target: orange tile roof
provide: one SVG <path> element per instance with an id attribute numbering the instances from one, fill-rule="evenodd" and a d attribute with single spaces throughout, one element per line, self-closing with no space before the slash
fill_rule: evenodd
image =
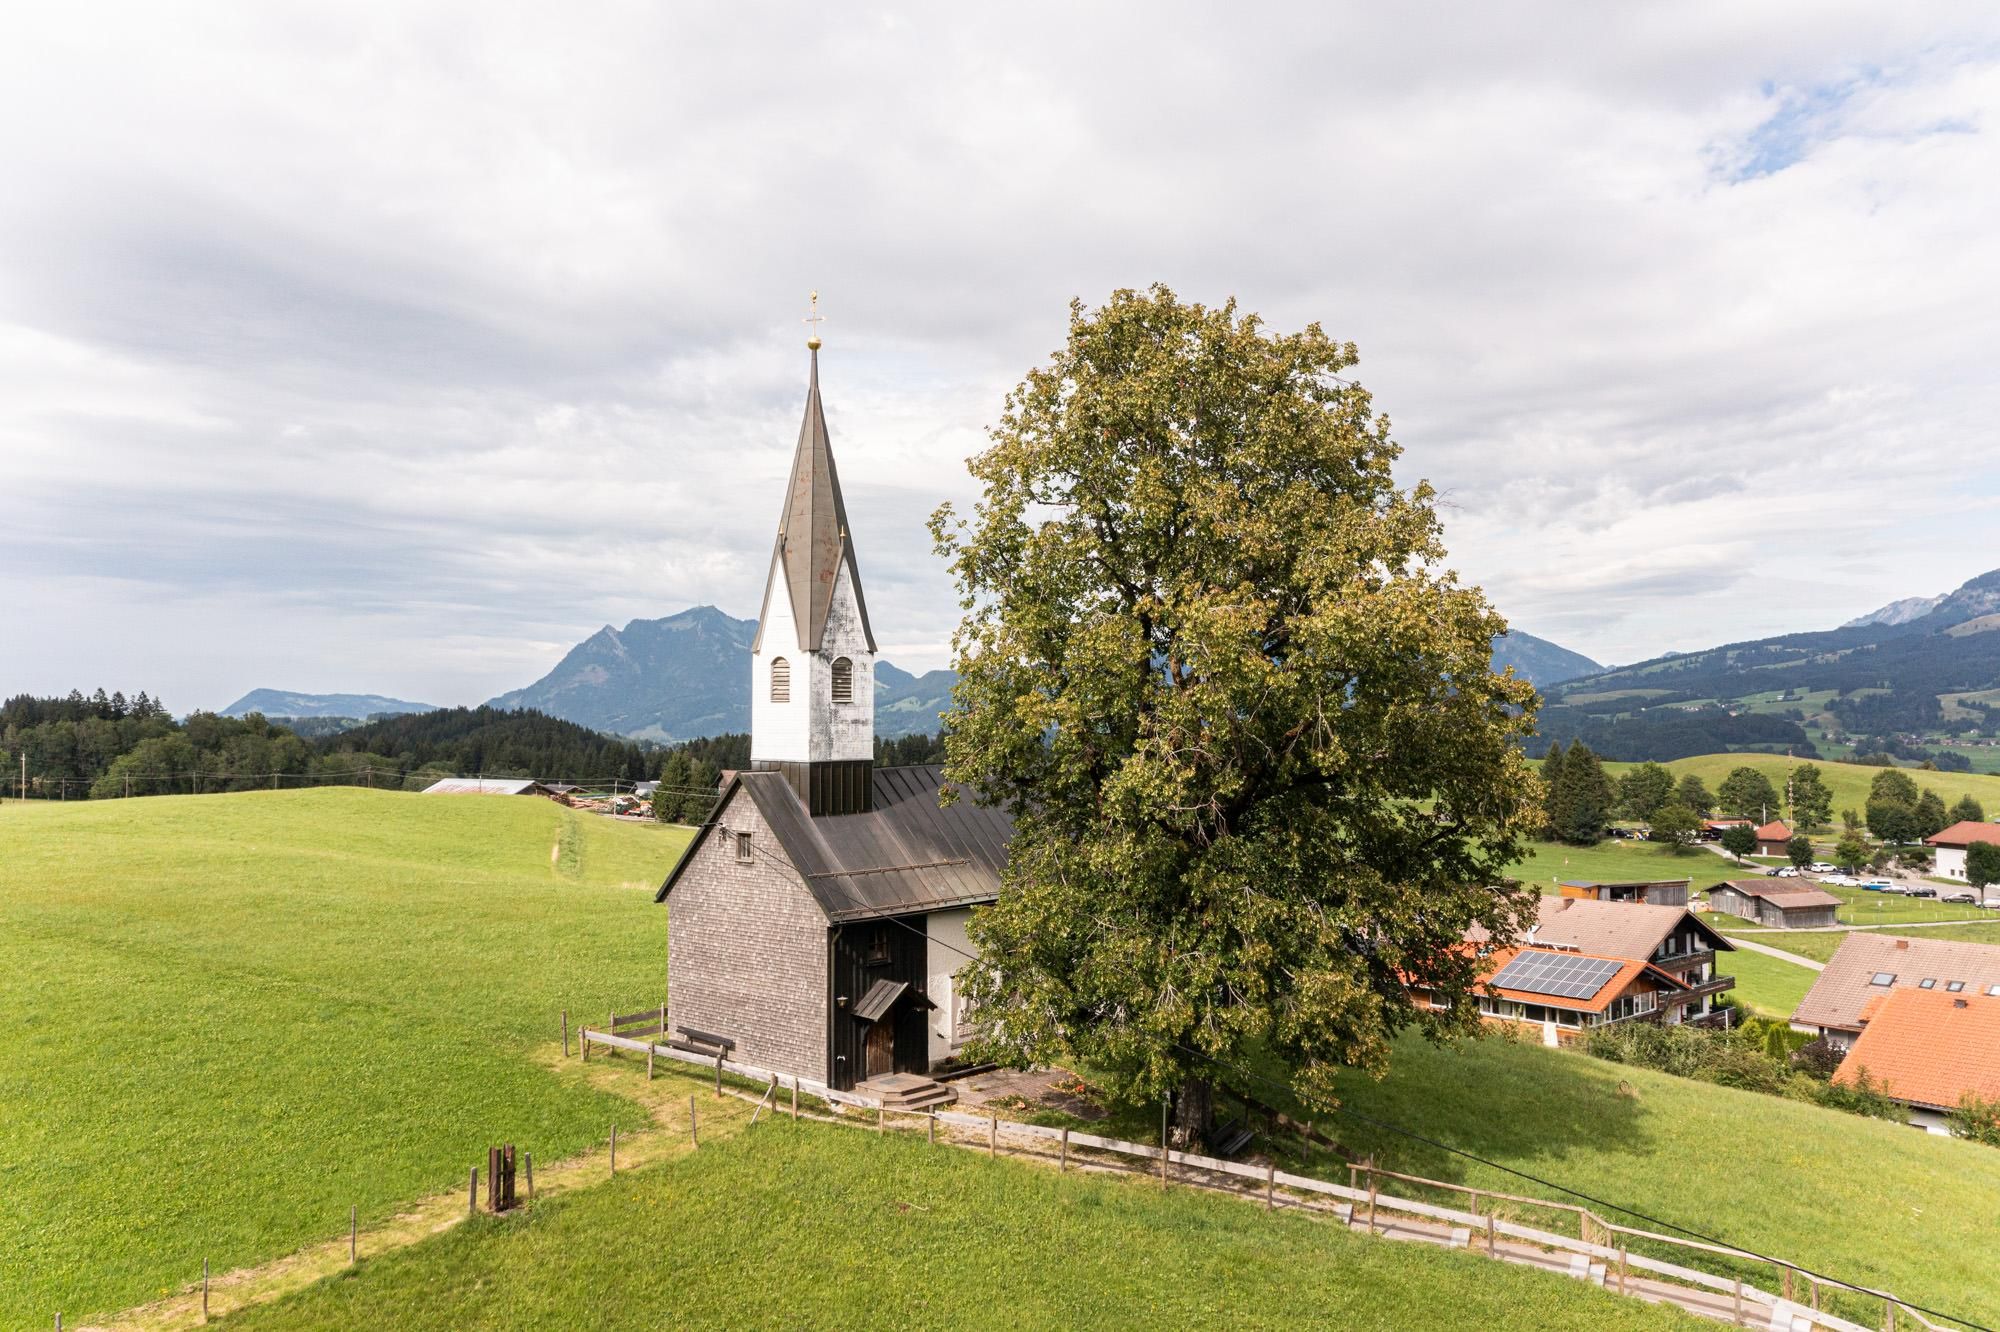
<path id="1" fill-rule="evenodd" d="M 1952 847 L 1966 847 L 1975 842 L 2000 843 L 2000 824 L 1962 820 L 1925 839 L 1928 845 Z"/>
<path id="2" fill-rule="evenodd" d="M 1565 949 L 1560 950 L 1509 948 L 1496 951 L 1487 958 L 1488 965 L 1479 982 L 1492 992 L 1507 999 L 1585 1013 L 1598 1013 L 1609 1007 L 1641 974 L 1651 971 L 1664 990 L 1679 987 L 1681 983 L 1653 968 L 1645 961 L 1604 956 Z M 1577 999 L 1490 985 L 1490 979 L 1521 953 L 1528 951 L 1551 953 L 1561 956 L 1580 956 L 1620 964 L 1620 970 L 1611 976 L 1592 998 Z"/>
<path id="3" fill-rule="evenodd" d="M 1879 996 L 1866 1006 L 1862 1031 L 1833 1077 L 1834 1083 L 1852 1085 L 1863 1068 L 1895 1099 L 1927 1107 L 1952 1110 L 1966 1091 L 2000 1099 L 2000 1000 L 1974 991 L 1953 994 L 1943 990 L 1897 989 Z"/>
<path id="4" fill-rule="evenodd" d="M 1845 936 L 1793 1014 L 1792 1021 L 1803 1025 L 1850 1030 L 1858 1029 L 1867 1001 L 1889 987 L 1872 986 L 1871 977 L 1879 973 L 1891 975 L 1894 989 L 1916 988 L 1925 977 L 1935 980 L 1939 990 L 1952 980 L 1965 980 L 1968 991 L 1985 995 L 1989 987 L 2000 986 L 2000 946 L 1921 937 L 1914 931 L 1907 937 L 1864 931 L 1851 931 Z"/>
<path id="5" fill-rule="evenodd" d="M 1756 836 L 1760 842 L 1779 842 L 1788 841 L 1793 834 L 1789 826 L 1780 819 L 1763 825 L 1756 830 Z"/>

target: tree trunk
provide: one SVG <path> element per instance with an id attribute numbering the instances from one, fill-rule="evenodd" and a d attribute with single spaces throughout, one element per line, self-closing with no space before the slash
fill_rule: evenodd
<path id="1" fill-rule="evenodd" d="M 1214 1100 L 1214 1085 L 1212 1081 L 1200 1078 L 1190 1078 L 1183 1082 L 1172 1098 L 1169 1136 L 1172 1149 L 1179 1151 L 1196 1151 L 1205 1146 L 1212 1123 Z"/>

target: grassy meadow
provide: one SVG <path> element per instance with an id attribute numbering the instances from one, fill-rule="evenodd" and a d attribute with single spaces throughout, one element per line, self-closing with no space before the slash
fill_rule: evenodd
<path id="1" fill-rule="evenodd" d="M 1864 810 L 1871 782 L 1883 768 L 1824 760 L 1806 760 L 1771 754 L 1749 753 L 1724 753 L 1685 758 L 1663 764 L 1678 776 L 1693 773 L 1713 792 L 1732 769 L 1747 766 L 1763 772 L 1782 793 L 1787 774 L 1802 762 L 1815 762 L 1832 794 L 1835 819 L 1845 809 Z M 2000 816 L 2000 774 L 1936 772 L 1903 769 L 1920 786 L 1935 790 L 1948 807 L 1968 793 L 1981 802 L 1990 816 Z M 1615 776 L 1638 764 L 1622 762 L 1605 762 L 1605 769 Z"/>
<path id="2" fill-rule="evenodd" d="M 1390 1073 L 1380 1084 L 1354 1074 L 1342 1087 L 1347 1106 L 1494 1161 L 1856 1282 L 1869 1283 L 1988 1324 L 2000 1323 L 2000 1282 L 1994 1279 L 1991 1238 L 1993 1200 L 2000 1197 L 2000 1149 L 1923 1134 L 1905 1126 L 1500 1039 L 1444 1050 L 1407 1038 L 1396 1047 Z M 1510 1192 L 1550 1195 L 1508 1174 L 1343 1115 L 1335 1121 L 1344 1144 L 1392 1169 Z"/>
<path id="3" fill-rule="evenodd" d="M 1762 1017 L 1788 1021 L 1817 975 L 1809 968 L 1746 949 L 1741 949 L 1718 959 L 1717 971 L 1736 977 L 1736 985 L 1729 996 L 1740 1006 Z M 1773 946 L 1785 948 L 1786 943 L 1773 941 Z"/>
<path id="4" fill-rule="evenodd" d="M 1703 1326 L 1693 1318 L 1473 1255 L 1372 1240 L 1322 1223 L 1183 1188 L 1163 1195 L 1149 1177 L 1086 1176 L 924 1144 L 921 1138 L 778 1120 L 673 1161 L 622 1174 L 613 1182 L 539 1204 L 525 1216 L 480 1219 L 273 1304 L 229 1315 L 221 1325 L 250 1332 L 302 1329 L 649 1329 L 661 1326 L 757 1328 L 856 1326 L 983 1328 L 1414 1328 L 1474 1332 L 1507 1326 L 1618 1332 Z"/>
<path id="5" fill-rule="evenodd" d="M 665 919 L 650 897 L 688 832 L 575 814 L 540 798 L 424 796 L 342 789 L 0 807 L 0 1063 L 0 1325 L 45 1325 L 59 1308 L 74 1326 L 86 1315 L 139 1302 L 198 1275 L 205 1256 L 218 1271 L 270 1257 L 344 1229 L 351 1203 L 365 1221 L 463 1178 L 490 1142 L 513 1141 L 549 1159 L 644 1120 L 630 1101 L 554 1079 L 531 1055 L 556 1039 L 558 1009 L 593 1014 L 664 999 Z"/>

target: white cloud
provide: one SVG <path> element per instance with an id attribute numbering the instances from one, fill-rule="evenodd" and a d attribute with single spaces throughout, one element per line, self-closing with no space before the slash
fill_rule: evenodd
<path id="1" fill-rule="evenodd" d="M 2000 192 L 1996 23 L 1950 6 L 1796 5 L 1205 8 L 667 12 L 651 6 L 49 7 L 24 18 L 0 59 L 0 293 L 0 552 L 16 583 L 0 651 L 6 689 L 150 688 L 177 706 L 219 705 L 255 684 L 470 702 L 526 682 L 596 626 L 706 601 L 753 614 L 802 394 L 801 295 L 826 293 L 826 396 L 878 631 L 908 668 L 938 664 L 955 608 L 921 525 L 936 502 L 968 495 L 962 466 L 1008 386 L 1060 339 L 1066 300 L 1156 280 L 1360 342 L 1362 374 L 1408 449 L 1401 470 L 1443 487 L 1454 562 L 1522 626 L 1607 660 L 1815 626 L 2000 565 L 1991 345 L 2000 266 L 1984 236 Z"/>

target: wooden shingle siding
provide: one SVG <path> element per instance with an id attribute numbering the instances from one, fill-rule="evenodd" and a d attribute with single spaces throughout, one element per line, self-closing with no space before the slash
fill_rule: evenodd
<path id="1" fill-rule="evenodd" d="M 751 800 L 739 790 L 713 817 L 733 833 L 749 833 L 752 856 L 748 863 L 738 862 L 735 837 L 708 837 L 681 872 L 669 901 L 668 996 L 671 1025 L 713 1032 L 737 1041 L 736 1059 L 787 1074 L 822 1080 L 826 1077 L 828 922 L 817 901 L 785 866 L 785 852 Z"/>

